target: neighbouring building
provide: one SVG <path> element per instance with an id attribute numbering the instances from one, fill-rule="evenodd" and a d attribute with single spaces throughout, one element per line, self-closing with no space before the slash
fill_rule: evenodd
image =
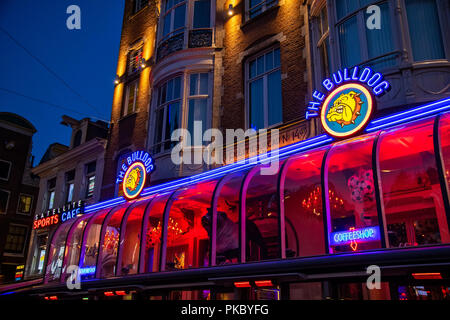
<path id="1" fill-rule="evenodd" d="M 32 139 L 36 129 L 28 120 L 16 114 L 7 112 L 0 112 L 0 283 L 14 281 L 17 267 L 25 264 L 34 211 L 35 210 L 38 193 L 39 179 L 30 171 L 33 165 L 32 146 Z M 22 275 L 17 277 L 23 279 Z"/>
<path id="2" fill-rule="evenodd" d="M 36 206 L 32 213 L 33 225 L 29 244 L 28 261 L 25 273 L 26 278 L 38 277 L 42 275 L 45 255 L 48 250 L 48 243 L 58 225 L 83 213 L 84 206 L 95 203 L 100 200 L 100 183 L 102 179 L 104 160 L 104 155 L 108 133 L 108 124 L 102 121 L 92 121 L 88 118 L 77 120 L 67 116 L 63 116 L 61 124 L 69 126 L 72 132 L 69 146 L 56 143 L 50 145 L 37 166 L 32 169 L 33 174 L 40 177 L 39 194 L 36 198 Z"/>
<path id="3" fill-rule="evenodd" d="M 126 0 L 112 109 L 110 133 L 106 150 L 100 200 L 85 207 L 84 215 L 58 225 L 45 256 L 43 285 L 22 291 L 46 298 L 135 299 L 449 299 L 450 213 L 449 191 L 450 175 L 449 3 L 436 0 L 337 1 L 291 0 L 164 0 L 160 1 Z M 225 163 L 175 163 L 172 156 L 175 152 L 187 161 L 192 155 L 189 151 L 209 151 L 212 147 L 207 140 L 209 128 L 218 128 L 224 137 L 230 129 L 242 131 L 213 153 L 225 155 Z M 371 265 L 380 266 L 383 280 L 380 288 L 368 290 L 366 268 Z M 81 290 L 67 290 L 67 266 L 78 266 Z M 279 131 L 279 149 L 273 144 L 276 135 Z M 243 133 L 252 129 L 257 131 L 256 136 Z M 189 129 L 178 137 L 177 129 Z M 181 148 L 172 135 L 183 141 Z"/>

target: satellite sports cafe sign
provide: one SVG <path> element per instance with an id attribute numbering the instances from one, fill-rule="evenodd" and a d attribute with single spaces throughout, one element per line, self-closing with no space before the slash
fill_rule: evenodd
<path id="1" fill-rule="evenodd" d="M 48 210 L 40 215 L 36 215 L 33 224 L 33 229 L 38 229 L 65 222 L 78 216 L 79 215 L 84 213 L 84 208 L 85 204 L 83 200 L 78 200 L 80 201 L 72 202 L 67 204 L 62 207 Z"/>
<path id="2" fill-rule="evenodd" d="M 324 79 L 322 83 L 326 93 L 316 90 L 312 94 L 313 99 L 309 103 L 305 115 L 306 120 L 319 117 L 324 130 L 330 135 L 336 138 L 343 138 L 351 136 L 361 131 L 369 121 L 375 108 L 375 97 L 382 95 L 391 87 L 388 81 L 384 79 L 382 74 L 378 72 L 374 72 L 371 68 L 367 67 L 361 70 L 357 65 L 351 69 L 345 68 L 332 74 L 332 77 Z"/>

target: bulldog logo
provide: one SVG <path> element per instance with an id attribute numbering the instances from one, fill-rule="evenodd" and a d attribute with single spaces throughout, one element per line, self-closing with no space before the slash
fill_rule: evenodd
<path id="1" fill-rule="evenodd" d="M 353 90 L 347 93 L 342 93 L 333 103 L 328 112 L 326 116 L 327 120 L 331 122 L 336 122 L 343 127 L 346 125 L 354 124 L 357 117 L 361 115 L 361 107 L 364 102 L 360 99 L 361 92 L 358 93 Z"/>
<path id="2" fill-rule="evenodd" d="M 138 188 L 141 176 L 141 171 L 139 167 L 137 167 L 130 171 L 126 180 L 126 188 L 130 191 L 134 191 Z"/>

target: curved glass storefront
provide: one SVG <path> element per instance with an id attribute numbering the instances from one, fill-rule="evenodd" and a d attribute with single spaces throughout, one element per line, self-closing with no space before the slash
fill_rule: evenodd
<path id="1" fill-rule="evenodd" d="M 450 163 L 450 114 L 445 114 L 323 146 L 303 152 L 292 153 L 271 165 L 258 164 L 189 184 L 146 196 L 139 199 L 87 214 L 62 224 L 55 232 L 51 243 L 45 276 L 46 282 L 63 281 L 68 277 L 62 275 L 70 264 L 80 266 L 81 279 L 97 279 L 164 271 L 172 271 L 240 263 L 403 247 L 434 245 L 450 242 L 448 222 L 448 190 Z"/>

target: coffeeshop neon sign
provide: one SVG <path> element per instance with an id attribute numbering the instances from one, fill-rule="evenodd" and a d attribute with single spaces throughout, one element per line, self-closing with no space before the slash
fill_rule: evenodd
<path id="1" fill-rule="evenodd" d="M 348 231 L 332 232 L 330 235 L 330 245 L 333 246 L 350 244 L 353 242 L 360 243 L 365 242 L 376 241 L 380 240 L 380 232 L 378 227 L 367 227 L 359 229 L 352 228 Z"/>
<path id="2" fill-rule="evenodd" d="M 305 115 L 306 120 L 319 117 L 323 128 L 330 135 L 337 138 L 342 138 L 351 136 L 361 131 L 368 123 L 375 108 L 375 97 L 380 96 L 390 89 L 390 85 L 388 81 L 384 79 L 382 74 L 374 71 L 368 67 L 361 69 L 357 66 L 351 69 L 346 68 L 336 71 L 331 77 L 321 81 L 326 93 L 316 90 L 312 93 L 312 99 L 308 104 Z"/>
<path id="3" fill-rule="evenodd" d="M 148 175 L 155 169 L 152 157 L 147 152 L 143 151 L 136 151 L 132 153 L 132 154 L 125 158 L 125 160 L 120 169 L 119 173 L 117 177 L 116 182 L 118 184 L 122 183 L 122 189 L 124 196 L 127 200 L 131 200 L 137 198 L 142 191 L 146 183 Z"/>

